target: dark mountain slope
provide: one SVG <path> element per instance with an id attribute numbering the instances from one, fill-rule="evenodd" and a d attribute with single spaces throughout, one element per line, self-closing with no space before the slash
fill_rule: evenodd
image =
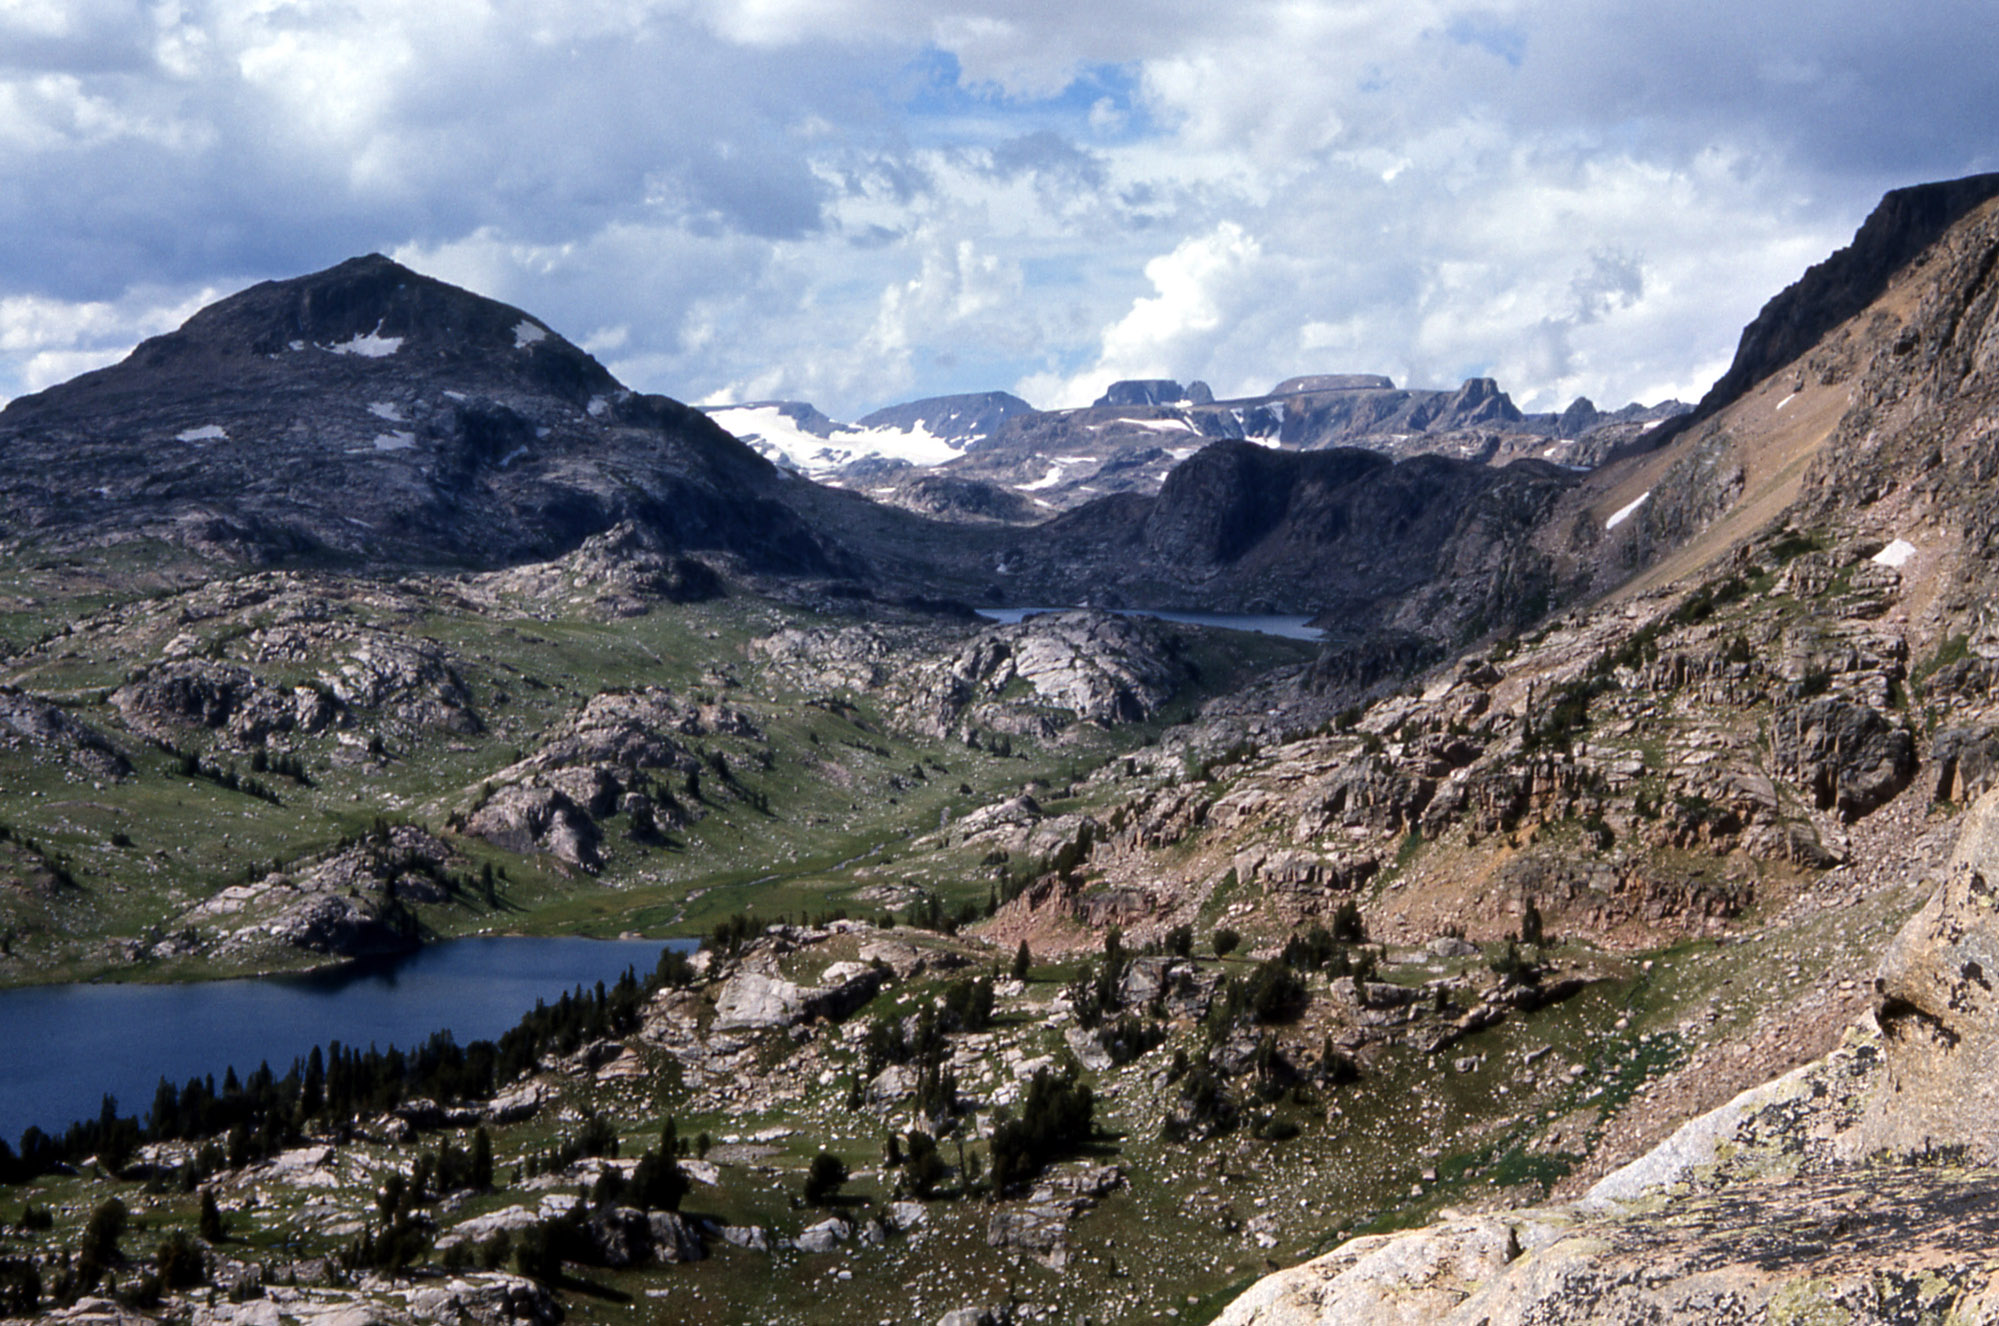
<path id="1" fill-rule="evenodd" d="M 1211 445 L 1174 469 L 1156 499 L 1122 495 L 1091 503 L 1009 543 L 1000 554 L 998 577 L 1016 601 L 1125 603 L 1243 610 L 1328 612 L 1354 628 L 1407 625 L 1443 641 L 1491 626 L 1528 620 L 1546 605 L 1551 584 L 1527 537 L 1544 512 L 1576 481 L 1573 473 L 1527 461 L 1500 469 L 1433 456 L 1396 463 L 1376 453 L 1347 448 L 1301 454 L 1226 441 Z"/>
<path id="2" fill-rule="evenodd" d="M 155 535 L 257 561 L 489 566 L 558 553 L 621 520 L 637 521 L 673 548 L 733 554 L 759 570 L 826 572 L 843 562 L 779 500 L 782 480 L 769 464 L 678 401 L 627 392 L 600 364 L 525 313 L 370 256 L 310 276 L 259 285 L 201 311 L 175 332 L 144 342 L 122 363 L 11 403 L 0 415 L 0 520 L 7 533 L 69 542 Z"/>

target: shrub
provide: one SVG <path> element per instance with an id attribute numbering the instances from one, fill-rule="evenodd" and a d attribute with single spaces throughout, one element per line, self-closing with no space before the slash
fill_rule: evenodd
<path id="1" fill-rule="evenodd" d="M 1241 945 L 1241 935 L 1236 930 L 1223 926 L 1214 932 L 1212 940 L 1214 952 L 1217 958 L 1222 958 L 1233 952 Z"/>
<path id="2" fill-rule="evenodd" d="M 156 1255 L 156 1266 L 161 1284 L 167 1289 L 187 1289 L 206 1283 L 209 1277 L 209 1270 L 205 1254 L 195 1241 L 183 1230 L 175 1230 L 159 1245 Z"/>

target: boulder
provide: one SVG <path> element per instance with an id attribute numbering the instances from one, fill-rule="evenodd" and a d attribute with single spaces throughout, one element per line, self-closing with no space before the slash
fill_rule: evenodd
<path id="1" fill-rule="evenodd" d="M 408 1300 L 410 1314 L 417 1319 L 457 1324 L 470 1322 L 480 1326 L 510 1326 L 516 1322 L 530 1326 L 555 1326 L 565 1315 L 549 1290 L 530 1279 L 497 1271 L 452 1278 L 442 1286 L 427 1286 L 411 1291 Z"/>
<path id="2" fill-rule="evenodd" d="M 761 1226 L 724 1225 L 720 1230 L 722 1240 L 732 1246 L 767 1253 L 771 1250 L 771 1241 L 767 1230 Z"/>
<path id="3" fill-rule="evenodd" d="M 834 982 L 816 987 L 803 987 L 769 974 L 752 971 L 740 971 L 725 983 L 717 998 L 714 1029 L 720 1031 L 791 1026 L 818 1018 L 839 1020 L 866 1004 L 881 989 L 882 973 L 871 967 L 836 973 Z"/>
<path id="4" fill-rule="evenodd" d="M 691 1262 L 705 1258 L 705 1249 L 699 1233 L 693 1225 L 677 1212 L 649 1212 L 647 1217 L 653 1259 L 658 1262 Z"/>
<path id="5" fill-rule="evenodd" d="M 938 1321 L 937 1326 L 998 1326 L 998 1320 L 991 1311 L 983 1308 L 964 1307 L 947 1312 Z"/>
<path id="6" fill-rule="evenodd" d="M 822 1253 L 835 1251 L 850 1235 L 850 1229 L 846 1222 L 837 1218 L 830 1218 L 804 1229 L 795 1240 L 795 1245 L 801 1252 Z"/>
<path id="7" fill-rule="evenodd" d="M 538 1082 L 529 1082 L 494 1097 L 486 1106 L 486 1118 L 490 1123 L 503 1124 L 524 1121 L 538 1112 L 545 1098 L 544 1088 Z"/>

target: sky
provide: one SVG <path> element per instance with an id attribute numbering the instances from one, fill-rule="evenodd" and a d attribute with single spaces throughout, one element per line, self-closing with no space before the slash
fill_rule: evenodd
<path id="1" fill-rule="evenodd" d="M 1003 388 L 1043 408 L 1086 404 L 1118 377 L 1202 379 L 1221 397 L 1256 394 L 1297 373 L 1372 372 L 1425 388 L 1491 375 L 1526 409 L 1698 397 L 1727 364 L 1741 327 L 1769 297 L 1844 242 L 1887 188 L 1999 168 L 1999 30 L 1988 0 L 1705 0 L 1006 0 L 0 0 L 0 399 L 30 392 L 114 360 L 223 294 L 373 252 L 523 308 L 592 353 L 629 386 L 701 403 L 806 399 L 840 420 L 914 397 Z"/>

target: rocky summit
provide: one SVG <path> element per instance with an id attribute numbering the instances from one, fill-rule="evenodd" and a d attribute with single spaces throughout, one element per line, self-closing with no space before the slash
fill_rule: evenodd
<path id="1" fill-rule="evenodd" d="M 122 363 L 10 403 L 0 414 L 0 524 L 8 536 L 61 543 L 158 538 L 245 561 L 492 566 L 558 553 L 622 520 L 635 520 L 681 546 L 739 555 L 754 565 L 816 570 L 829 564 L 826 548 L 774 496 L 779 476 L 740 444 L 679 403 L 626 391 L 589 356 L 527 314 L 368 256 L 304 278 L 261 284 L 203 310 L 177 331 L 146 341 Z"/>
<path id="2" fill-rule="evenodd" d="M 1423 393 L 1362 372 L 1300 375 L 1245 403 L 1169 378 L 1129 381 L 1063 418 L 999 393 L 916 402 L 845 429 L 797 402 L 702 413 L 629 391 L 536 317 L 371 258 L 230 297 L 115 366 L 10 405 L 0 419 L 0 973 L 7 987 L 300 972 L 482 934 L 690 940 L 545 1000 L 499 1037 L 359 1048 L 360 1036 L 267 1064 L 222 1064 L 0 1142 L 0 1316 L 61 1321 L 899 1323 L 1967 1323 L 1999 1320 L 1994 974 L 1999 965 L 1999 629 L 1991 619 L 1999 178 L 1891 193 L 1857 237 L 1769 303 L 1699 409 L 1524 416 L 1492 381 Z M 923 463 L 860 454 L 890 435 Z M 770 439 L 821 447 L 815 467 Z"/>

